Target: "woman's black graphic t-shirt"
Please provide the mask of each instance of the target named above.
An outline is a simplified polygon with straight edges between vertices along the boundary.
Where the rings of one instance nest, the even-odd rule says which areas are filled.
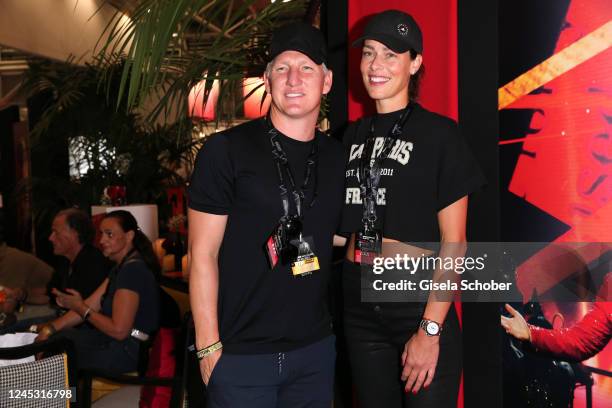
[[[485,179],[466,142],[458,133],[456,123],[450,119],[428,111],[415,103],[413,110],[403,128],[402,134],[396,141],[388,156],[381,164],[381,179],[377,197],[377,218],[376,227],[383,230],[383,236],[405,242],[440,242],[440,235],[437,213],[459,199],[477,190],[485,184]],[[374,134],[376,138],[371,157],[377,157],[383,149],[385,136],[400,117],[403,110],[358,120],[348,127],[343,139],[347,155],[345,182],[344,207],[340,231],[347,234],[361,230],[363,209],[358,178],[358,171],[365,140],[369,136],[372,120],[375,120]]]

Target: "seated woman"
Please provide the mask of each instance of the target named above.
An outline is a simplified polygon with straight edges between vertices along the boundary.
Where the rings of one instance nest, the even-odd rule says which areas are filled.
[[[52,335],[65,336],[69,338],[75,343],[79,368],[96,368],[115,373],[134,371],[137,367],[140,343],[147,340],[151,333],[155,332],[159,326],[159,265],[153,251],[151,243],[138,227],[137,222],[130,212],[119,210],[108,213],[101,222],[100,228],[102,235],[100,242],[104,255],[117,264],[102,283],[89,298],[83,299],[77,291],[68,288],[65,293],[53,288],[58,305],[70,311],[40,329],[37,341],[45,339]],[[84,321],[88,323],[74,328]]]

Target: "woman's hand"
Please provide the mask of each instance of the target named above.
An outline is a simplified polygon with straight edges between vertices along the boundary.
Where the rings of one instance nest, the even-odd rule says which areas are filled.
[[[406,343],[401,357],[403,366],[401,377],[402,381],[406,381],[405,390],[406,393],[411,392],[415,395],[422,387],[426,388],[430,385],[434,377],[439,355],[439,336],[427,336],[423,330],[419,329]]]
[[[54,334],[56,333],[54,326],[50,323],[41,326],[41,328],[39,329],[37,337],[34,340],[35,343],[45,341]],[[40,353],[36,353],[35,358],[36,360],[40,360],[45,357],[44,356],[44,352],[38,352]]]
[[[41,332],[35,337],[34,342],[41,342],[47,340],[50,336],[51,335],[47,332]]]
[[[222,348],[208,355],[200,360],[200,369],[203,381],[207,387],[208,386],[210,379],[212,373],[220,358],[222,354]]]
[[[46,340],[58,331],[55,328],[52,324],[53,323],[49,323],[41,326],[40,326],[38,330],[38,334],[34,341],[35,342],[41,342]]]
[[[56,297],[56,302],[59,306],[63,308],[72,310],[77,311],[83,308],[84,304],[82,297],[78,291],[71,289],[66,289],[66,292],[62,292],[53,287],[52,292]]]
[[[516,310],[508,304],[505,305],[506,310],[513,316],[509,318],[501,315],[501,324],[507,333],[519,340],[524,340],[531,341],[530,331],[529,327],[523,316]]]

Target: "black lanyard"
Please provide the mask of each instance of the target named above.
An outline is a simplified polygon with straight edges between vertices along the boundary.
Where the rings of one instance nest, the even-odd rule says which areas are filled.
[[[399,118],[384,138],[383,148],[378,156],[374,158],[371,158],[375,143],[375,118],[372,119],[369,133],[364,143],[364,148],[360,159],[358,175],[360,186],[360,194],[363,204],[363,214],[362,223],[367,227],[373,227],[377,219],[376,210],[376,200],[380,183],[381,174],[380,167],[383,160],[387,158],[397,140],[402,134],[404,126],[413,110],[413,106],[409,103]]]
[[[272,153],[275,159],[279,182],[280,195],[282,201],[284,214],[283,218],[289,217],[289,200],[288,189],[285,183],[283,168],[287,174],[298,217],[302,217],[302,203],[305,198],[305,191],[307,187],[314,167],[313,195],[309,207],[313,206],[317,196],[318,178],[317,174],[318,156],[318,142],[315,134],[315,139],[312,143],[312,149],[307,159],[305,173],[303,183],[299,191],[296,187],[293,175],[289,165],[287,156],[283,149],[278,137],[278,132],[271,122],[268,115],[267,120],[269,129],[268,133],[272,149]]]

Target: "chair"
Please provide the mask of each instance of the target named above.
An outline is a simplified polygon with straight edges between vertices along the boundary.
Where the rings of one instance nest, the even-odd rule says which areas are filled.
[[[0,359],[7,360],[21,359],[43,352],[45,357],[36,361],[0,367],[0,390],[40,390],[69,390],[70,394],[66,392],[65,396],[71,395],[73,401],[77,398],[75,388],[70,388],[70,384],[75,384],[76,378],[74,359],[75,354],[73,344],[69,340],[61,338],[52,339],[19,347],[4,348],[0,349]],[[0,396],[0,404],[3,408],[56,407],[78,406],[76,402],[70,403],[70,398],[12,398],[4,392]]]
[[[149,364],[149,358],[150,348],[154,341],[150,341],[141,345],[137,372],[133,374],[114,374],[99,370],[80,370],[79,375],[82,382],[82,392],[81,399],[83,408],[91,408],[92,386],[93,378],[100,378],[119,384],[158,386],[168,387],[172,390],[171,394],[170,407],[180,407],[184,396],[183,369],[187,356],[186,347],[187,332],[190,320],[190,315],[186,316],[181,325],[180,320],[180,314],[177,303],[164,291],[160,289],[162,316],[160,327],[182,327],[175,343],[175,375],[171,377],[154,377],[146,376],[146,371]]]

